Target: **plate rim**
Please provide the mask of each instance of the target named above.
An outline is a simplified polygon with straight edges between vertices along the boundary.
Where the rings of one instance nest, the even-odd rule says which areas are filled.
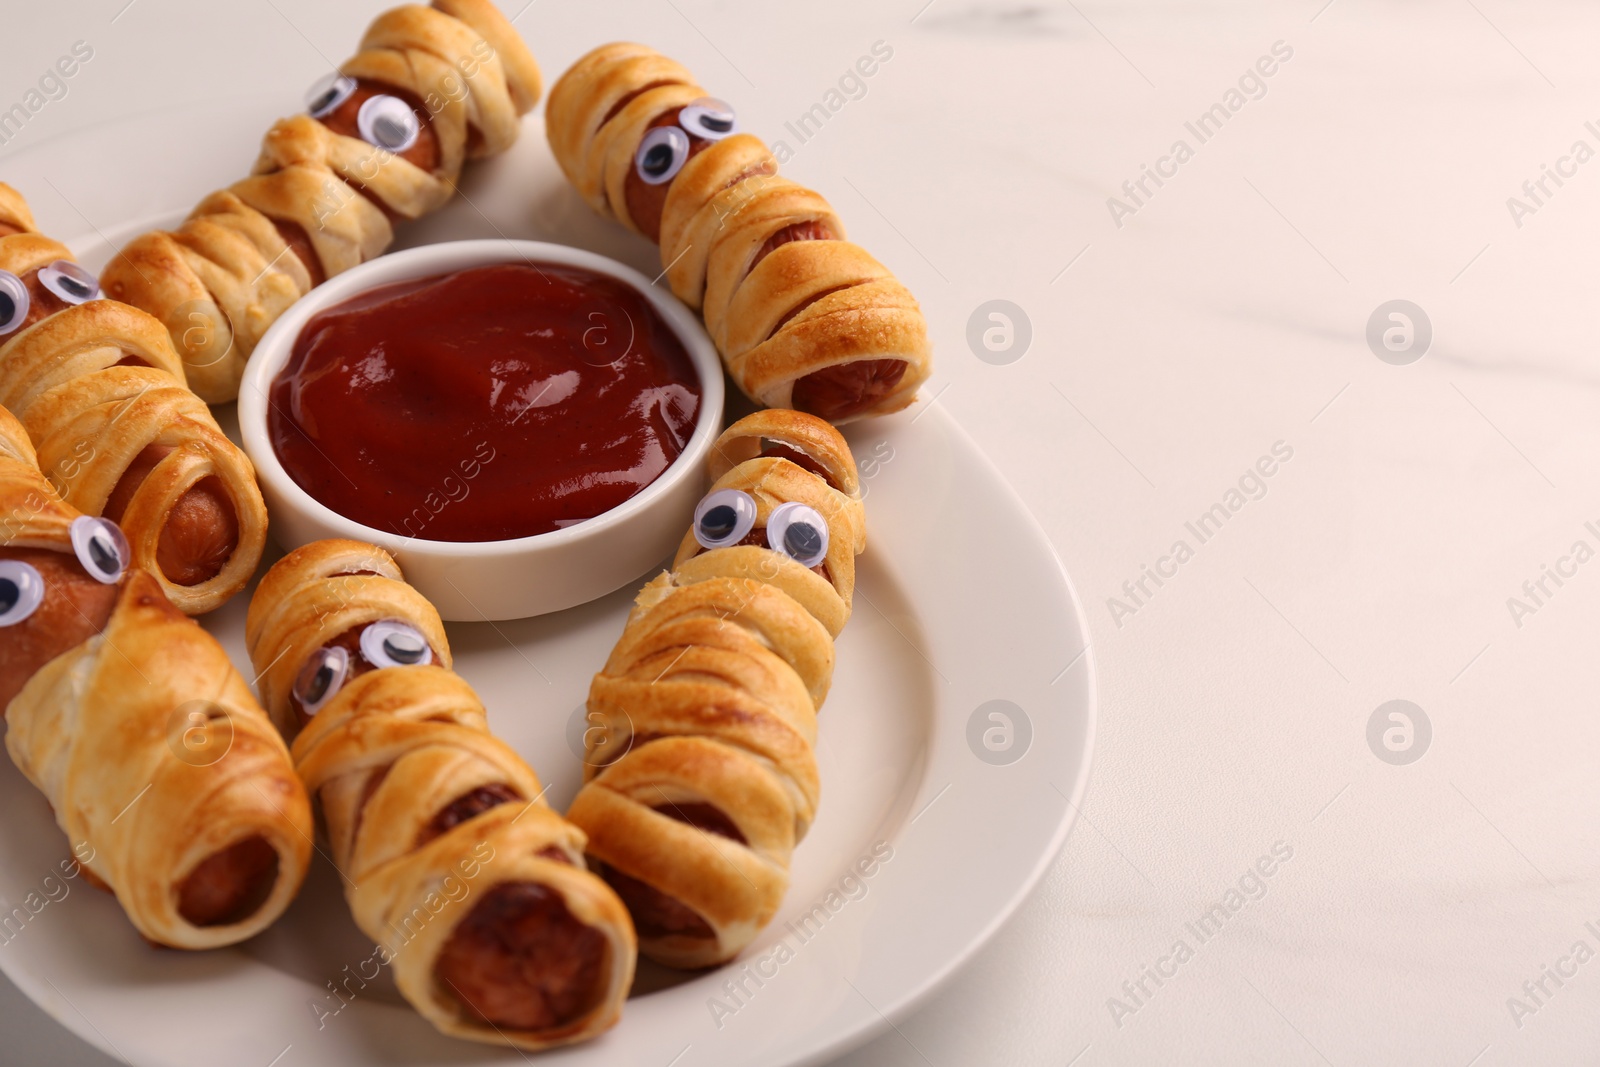
[[[1061,856],[1072,831],[1076,827],[1093,772],[1099,713],[1098,677],[1087,615],[1077,588],[1047,532],[1016,489],[957,418],[941,408],[936,417],[942,419],[948,431],[959,437],[975,459],[988,469],[1023,516],[1036,540],[1045,548],[1066,592],[1072,620],[1086,644],[1080,656],[1084,664],[1083,752],[1075,769],[1071,795],[1062,794],[1068,804],[1048,843],[1025,878],[1007,900],[969,940],[964,949],[889,1006],[876,1010],[881,1019],[867,1018],[864,1023],[792,1061],[781,1062],[773,1067],[817,1067],[844,1055],[887,1032],[893,1026],[916,1012],[961,973],[993,940],[1038,888],[1041,881]],[[930,397],[923,413],[936,406]]]

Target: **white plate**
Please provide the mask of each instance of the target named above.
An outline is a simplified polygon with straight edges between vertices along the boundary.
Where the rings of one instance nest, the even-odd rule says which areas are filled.
[[[836,679],[819,728],[823,800],[816,824],[795,855],[792,884],[780,915],[734,967],[689,977],[646,966],[621,1023],[599,1041],[539,1058],[550,1065],[781,1067],[821,1062],[864,1040],[913,1007],[978,949],[1023,899],[1062,845],[1086,785],[1094,715],[1092,670],[1082,612],[1048,541],[1011,489],[943,410],[922,403],[897,416],[848,427],[866,485],[870,544],[859,565],[856,613],[838,643]],[[520,1053],[441,1037],[403,1003],[385,973],[343,1005],[328,989],[372,953],[350,919],[331,866],[318,858],[303,893],[278,925],[246,945],[199,955],[152,949],[138,938],[109,896],[51,876],[69,852],[45,801],[6,760],[0,765],[0,916],[32,899],[48,902],[0,945],[0,969],[66,1027],[108,1053],[137,1065],[523,1064]],[[157,113],[45,143],[5,159],[3,178],[31,197],[46,233],[88,235],[72,244],[92,268],[150,220],[170,221],[206,192],[241,174],[280,103]],[[483,694],[495,730],[529,759],[563,807],[579,785],[579,712],[590,678],[617,639],[634,586],[599,601],[542,619],[448,626],[458,670]],[[548,153],[539,119],[530,117],[518,148],[470,174],[464,199],[405,231],[404,243],[495,234],[579,244],[654,273],[654,248],[593,216],[565,184]],[[205,620],[249,677],[242,636],[246,596]],[[173,152],[195,128],[217,131],[204,151]],[[847,881],[854,864],[893,851],[867,880]],[[1009,700],[1011,731],[985,707]]]

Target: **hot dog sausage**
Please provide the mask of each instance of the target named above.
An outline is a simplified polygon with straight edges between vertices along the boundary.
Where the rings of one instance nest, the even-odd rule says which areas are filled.
[[[662,214],[671,182],[651,184],[643,180],[636,167],[630,167],[625,182],[625,193],[627,213],[642,234],[654,242],[659,243]],[[677,125],[682,108],[675,108],[661,114],[651,121],[645,132],[660,127]],[[685,164],[712,142],[685,130],[690,146]]]
[[[639,880],[603,865],[598,865],[598,872],[617,893],[627,907],[639,936],[646,939],[658,939],[672,936],[710,940],[715,933],[706,921],[695,911],[676,899]]]
[[[519,793],[507,783],[492,783],[467,792],[440,810],[418,835],[417,848],[460,824],[498,805],[522,799]]]
[[[24,621],[4,629],[5,656],[0,657],[0,710],[7,706],[40,667],[103,630],[114,608],[121,586],[104,584],[91,577],[74,556],[49,550],[0,547],[0,559],[20,560],[33,566],[45,582],[45,595],[37,610]]]
[[[604,934],[574,917],[559,893],[535,882],[505,882],[490,888],[452,932],[435,965],[434,972],[444,987],[454,990],[466,1013],[500,1028],[543,1031],[576,1020],[594,1007],[606,986],[607,943]]]
[[[791,401],[793,408],[831,421],[835,421],[864,411],[892,392],[901,380],[908,365],[905,361],[896,359],[872,359],[840,364],[818,370],[797,380],[794,384]]]
[[[178,585],[189,586],[204,582],[219,573],[237,547],[239,536],[237,513],[221,481],[214,476],[202,479],[180,496],[168,513],[158,542],[157,565],[168,580]],[[156,465],[174,450],[171,446],[154,444],[141,451],[120,478],[104,508],[105,517],[120,522],[136,491]]]
[[[234,924],[249,918],[270,896],[277,880],[279,863],[278,854],[269,842],[258,835],[247,838],[214,853],[197,865],[178,885],[179,912],[187,922],[200,927]]]
[[[837,236],[826,222],[821,220],[806,220],[792,224],[777,231],[771,235],[758,251],[750,266],[751,271],[768,255],[777,248],[785,244],[798,241],[827,240],[836,240]]]
[[[274,226],[290,249],[302,263],[310,276],[312,287],[320,286],[326,279],[325,270],[305,229],[297,223],[274,218]]]

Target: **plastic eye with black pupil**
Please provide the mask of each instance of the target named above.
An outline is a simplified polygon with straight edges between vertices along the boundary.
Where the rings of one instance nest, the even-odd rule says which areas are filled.
[[[735,489],[722,489],[707,495],[696,508],[693,530],[696,540],[705,550],[737,545],[751,532],[757,519],[757,504],[750,495]]]
[[[829,539],[827,523],[819,512],[807,505],[791,502],[776,508],[768,518],[766,530],[768,546],[807,568],[814,568],[826,558]]]
[[[396,153],[404,152],[415,145],[420,135],[420,123],[417,116],[402,99],[388,95],[376,95],[369,98],[362,104],[357,117],[357,127],[362,139],[375,146]]]
[[[128,543],[119,527],[108,519],[79,516],[70,523],[69,536],[77,559],[91,577],[104,584],[114,584],[120,580],[127,567],[130,556]]]
[[[306,662],[296,679],[292,691],[306,715],[314,715],[334,697],[342,688],[349,675],[349,652],[340,646],[329,646],[321,649]]]
[[[0,270],[0,337],[16,331],[27,318],[31,307],[31,297],[26,285],[14,274]]]
[[[66,303],[74,306],[100,299],[102,295],[97,279],[80,265],[67,260],[58,260],[39,270],[38,278],[47,290]]]
[[[653,185],[665,184],[675,177],[688,159],[691,145],[688,134],[679,126],[663,126],[651,129],[642,141],[636,153],[635,168],[639,176],[645,183]]]
[[[363,630],[360,637],[361,655],[376,668],[420,666],[432,663],[432,651],[424,635],[416,628],[406,623],[394,620],[387,620],[372,623]]]
[[[306,96],[307,111],[312,118],[321,119],[332,113],[356,91],[357,85],[355,80],[337,72],[322,77],[311,87]]]
[[[18,560],[0,560],[0,627],[8,627],[22,623],[34,614],[42,602],[45,590],[45,584],[37,569],[25,562]]]
[[[730,136],[738,130],[737,118],[731,106],[720,100],[708,97],[696,100],[681,111],[678,120],[680,126],[690,134],[705,140],[716,141]]]

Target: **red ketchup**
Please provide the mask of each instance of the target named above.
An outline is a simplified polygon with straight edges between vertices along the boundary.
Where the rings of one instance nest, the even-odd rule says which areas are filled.
[[[428,540],[471,542],[507,539],[549,532],[599,515],[627,500],[660,476],[687,445],[700,405],[699,378],[681,342],[645,296],[617,278],[569,266],[517,262],[380,287],[317,314],[302,330],[289,361],[271,386],[269,428],[275,452],[294,481],[333,511],[373,528]]]

